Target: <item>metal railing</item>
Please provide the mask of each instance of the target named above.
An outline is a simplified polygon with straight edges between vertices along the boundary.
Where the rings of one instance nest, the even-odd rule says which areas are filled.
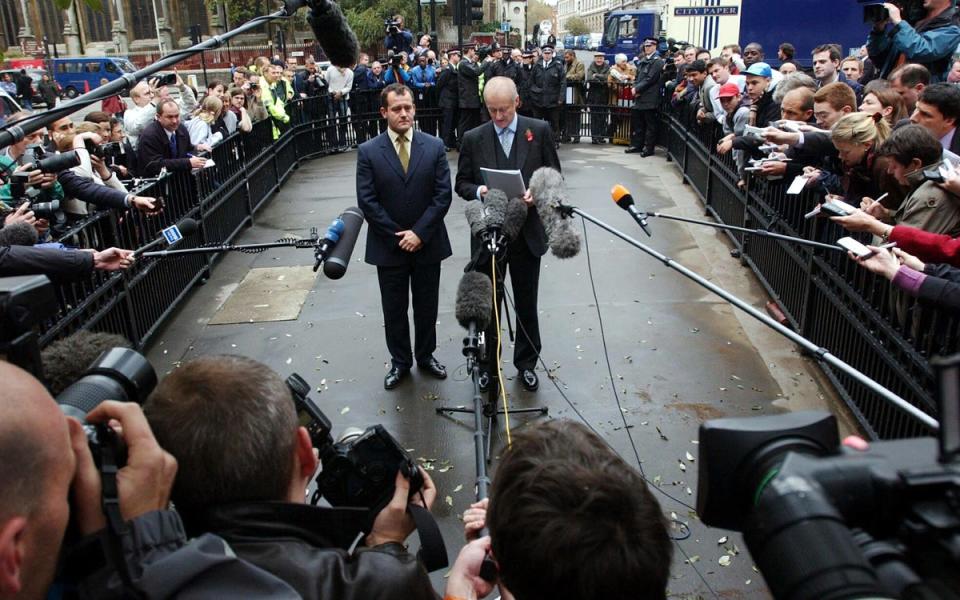
[[[892,293],[890,284],[851,263],[846,257],[776,240],[730,233],[730,239],[794,329],[928,413],[935,414],[933,374],[927,359],[937,354],[950,354],[960,349],[960,318],[947,312],[934,310]],[[303,161],[352,148],[386,130],[378,111],[378,91],[352,94],[348,102],[336,102],[325,96],[293,101],[287,106],[291,119],[275,140],[271,121],[256,123],[251,133],[236,133],[213,148],[216,166],[192,175],[167,176],[138,191],[139,195],[164,197],[167,206],[160,217],[99,212],[74,225],[61,239],[79,246],[136,248],[156,238],[162,228],[190,216],[200,224],[197,234],[182,242],[185,246],[230,242]],[[781,184],[750,177],[744,190],[737,187],[738,175],[730,155],[718,156],[713,150],[720,135],[718,126],[700,127],[689,113],[664,110],[659,140],[703,202],[707,213],[723,222],[831,243],[847,233],[825,219],[804,220],[803,216],[818,200],[813,191],[787,197]],[[40,338],[44,345],[81,327],[124,334],[139,349],[149,344],[161,325],[197,283],[208,276],[219,255],[208,255],[156,261],[144,260],[125,273],[95,273],[82,282],[59,286],[60,311],[46,322]],[[585,104],[566,105],[560,120],[561,137],[597,138],[619,144],[629,143],[631,99],[626,87],[615,84],[580,88]],[[843,376],[823,368],[869,437],[892,438],[928,434],[924,426]],[[438,135],[443,116],[434,88],[417,96],[417,128]]]
[[[888,280],[865,271],[843,255],[773,239],[728,233],[744,264],[750,267],[795,330],[931,415],[936,415],[934,375],[928,360],[935,355],[950,355],[960,350],[960,315],[923,305],[892,288]],[[821,200],[815,191],[807,190],[797,196],[786,196],[786,182],[747,176],[745,189],[738,188],[739,175],[729,155],[720,156],[713,150],[722,133],[718,124],[699,125],[690,110],[663,110],[661,141],[685,178],[703,202],[706,212],[724,224],[766,229],[777,233],[829,243],[850,234],[828,219],[804,219],[804,215]],[[820,363],[822,368],[866,433],[875,438],[912,437],[931,433],[923,424],[879,398],[864,387]]]

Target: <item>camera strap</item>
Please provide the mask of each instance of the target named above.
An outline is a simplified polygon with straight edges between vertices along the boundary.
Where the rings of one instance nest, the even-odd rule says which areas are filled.
[[[129,529],[122,515],[119,498],[119,491],[117,479],[118,467],[117,446],[111,443],[102,443],[99,447],[99,460],[101,480],[101,506],[107,521],[106,533],[102,538],[106,556],[119,575],[126,590],[136,590],[124,555],[122,539],[129,534]]]
[[[420,549],[418,553],[418,557],[429,573],[444,568],[449,565],[445,544],[435,518],[426,508],[415,504],[409,504],[408,510],[414,520],[420,541]]]

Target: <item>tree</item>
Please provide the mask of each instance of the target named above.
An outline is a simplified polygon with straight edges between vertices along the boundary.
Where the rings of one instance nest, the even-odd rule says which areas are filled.
[[[554,13],[554,9],[540,0],[529,0],[527,4],[527,33],[532,33],[534,26],[544,20],[552,20]]]
[[[101,0],[83,0],[85,4],[95,11],[101,11],[103,8]],[[73,2],[75,0],[54,0],[54,5],[61,10],[67,10]]]
[[[591,33],[591,29],[581,17],[574,15],[576,16],[569,17],[566,21],[566,32],[575,36],[585,35]]]

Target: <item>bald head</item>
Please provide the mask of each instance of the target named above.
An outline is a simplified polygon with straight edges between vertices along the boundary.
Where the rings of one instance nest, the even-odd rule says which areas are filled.
[[[0,598],[11,596],[30,598],[43,598],[54,577],[57,561],[70,513],[68,499],[76,462],[71,446],[67,420],[45,388],[32,376],[23,370],[6,362],[0,362],[0,379],[5,382],[0,391],[0,523]]]
[[[49,457],[44,445],[45,437],[52,427],[66,427],[62,413],[46,389],[31,375],[22,369],[7,362],[0,362],[0,380],[4,381],[0,394],[0,457],[0,482],[0,521],[15,514],[25,515],[36,506],[35,502],[42,491],[43,475],[46,469]]]
[[[140,107],[144,106],[150,102],[153,98],[153,94],[149,85],[146,81],[141,81],[130,90],[130,97],[134,104]]]
[[[514,81],[507,77],[499,76],[490,79],[484,86],[484,102],[489,105],[493,101],[514,102],[518,97],[518,92]]]
[[[810,120],[814,111],[814,92],[808,88],[804,87],[800,87],[787,92],[783,98],[781,104],[781,117],[788,120],[805,122]]]

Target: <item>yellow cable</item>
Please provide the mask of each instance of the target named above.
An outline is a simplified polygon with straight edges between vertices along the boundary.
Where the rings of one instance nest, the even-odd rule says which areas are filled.
[[[499,319],[498,302],[496,286],[496,259],[494,254],[491,261],[493,288],[493,301],[495,321],[497,325],[496,353],[496,368],[501,395],[503,399],[503,405],[508,448],[512,445],[507,396],[501,366],[501,328]]]

